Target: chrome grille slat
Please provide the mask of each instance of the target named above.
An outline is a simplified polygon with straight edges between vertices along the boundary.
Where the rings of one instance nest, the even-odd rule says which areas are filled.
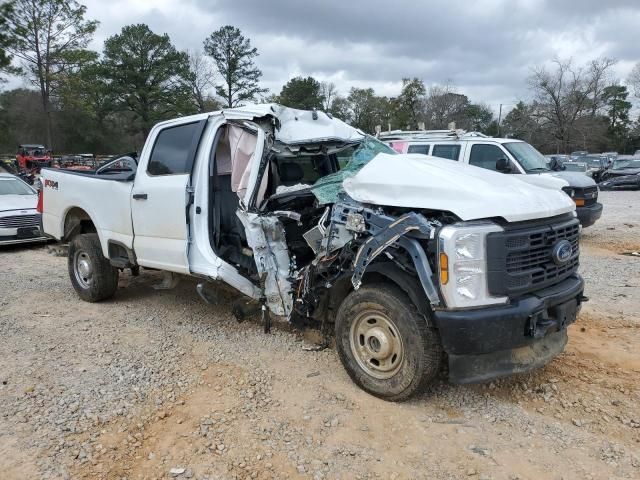
[[[31,227],[35,227],[39,226],[40,214],[33,214],[31,215],[15,215],[0,217],[0,228],[14,228]]]

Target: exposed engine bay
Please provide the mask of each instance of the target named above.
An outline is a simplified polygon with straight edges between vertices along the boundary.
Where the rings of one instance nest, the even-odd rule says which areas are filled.
[[[343,295],[360,287],[366,274],[391,270],[416,278],[415,285],[422,285],[424,296],[433,307],[438,307],[440,300],[432,278],[436,263],[433,238],[440,226],[458,220],[454,215],[436,211],[424,211],[369,205],[354,200],[343,190],[343,181],[353,176],[379,153],[393,154],[391,149],[374,138],[363,135],[356,141],[325,141],[293,146],[280,144],[268,138],[253,203],[248,205],[245,196],[248,180],[248,167],[256,150],[255,137],[248,126],[229,124],[218,148],[214,185],[229,185],[214,192],[213,199],[221,203],[213,211],[218,213],[212,244],[222,257],[258,286],[261,292],[261,303],[273,314],[291,319],[293,315],[301,317],[319,319],[331,309],[330,295]],[[229,209],[232,205],[236,212],[231,219]]]

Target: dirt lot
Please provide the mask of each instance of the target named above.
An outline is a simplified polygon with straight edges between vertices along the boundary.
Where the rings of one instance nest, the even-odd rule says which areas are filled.
[[[149,271],[136,278],[122,276],[116,298],[103,304],[85,304],[78,299],[67,278],[66,259],[50,254],[47,247],[3,248],[0,253],[0,479],[66,478],[147,479],[157,478],[240,479],[248,478],[379,479],[531,479],[640,478],[640,258],[623,254],[640,250],[640,192],[604,192],[605,217],[582,235],[582,269],[590,299],[570,333],[568,351],[536,373],[483,385],[461,387],[439,382],[427,395],[404,404],[385,403],[364,393],[351,383],[333,350],[307,351],[309,337],[278,324],[271,335],[264,335],[257,320],[237,324],[230,311],[233,292],[221,292],[219,306],[203,305],[191,280],[185,279],[176,290],[158,292],[150,287],[161,279]]]

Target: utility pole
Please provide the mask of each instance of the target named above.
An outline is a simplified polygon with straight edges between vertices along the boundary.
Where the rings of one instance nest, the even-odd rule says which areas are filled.
[[[499,107],[499,115],[497,125],[497,137],[500,138],[500,128],[501,124],[502,106],[504,105],[500,104]]]

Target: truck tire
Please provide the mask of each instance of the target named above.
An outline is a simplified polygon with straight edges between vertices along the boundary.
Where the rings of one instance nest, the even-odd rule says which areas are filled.
[[[421,316],[407,295],[393,284],[373,284],[364,286],[348,295],[339,307],[335,325],[337,349],[342,363],[352,380],[361,388],[371,394],[388,401],[403,401],[425,390],[439,373],[443,355],[439,337],[430,321]]]
[[[119,270],[112,266],[108,259],[103,256],[99,238],[96,233],[78,234],[69,242],[68,269],[72,285],[82,300],[89,302],[96,302],[110,298],[115,294],[118,284]]]

